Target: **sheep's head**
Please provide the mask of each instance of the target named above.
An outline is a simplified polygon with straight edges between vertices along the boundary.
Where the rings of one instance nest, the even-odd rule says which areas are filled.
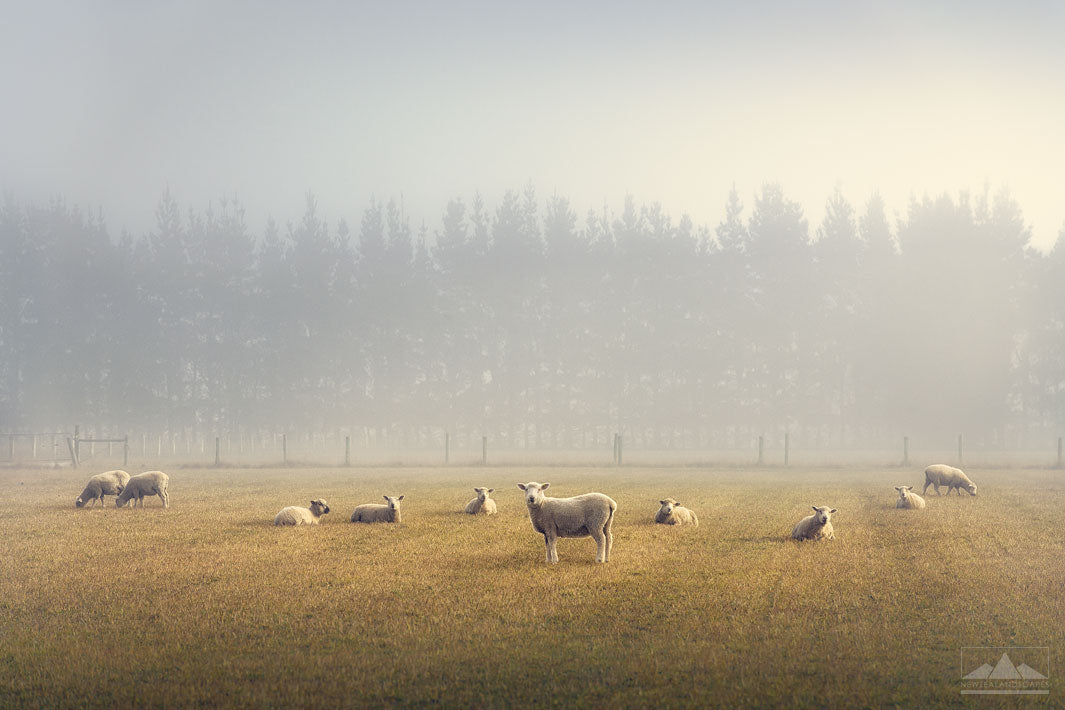
[[[85,505],[85,501],[79,496],[75,501],[75,505],[77,508],[81,508]]]
[[[825,525],[830,521],[831,515],[835,513],[837,509],[824,506],[811,506],[815,512],[815,520],[820,525]]]
[[[969,482],[963,485],[964,487],[970,495],[975,496],[977,488],[976,484],[972,483],[973,482]]]
[[[330,512],[330,509],[325,499],[311,500],[310,509],[317,517]]]
[[[403,495],[396,497],[387,496],[384,496],[390,509],[394,511],[398,511],[400,507],[400,502],[404,497]]]
[[[666,498],[668,499],[660,500],[661,507],[660,512],[665,515],[671,514],[674,509],[679,506],[679,503],[675,500],[671,498]]]
[[[478,498],[482,503],[488,499],[488,494],[494,491],[494,488],[476,487],[474,489],[478,497]]]
[[[524,484],[517,484],[518,488],[524,491],[526,504],[531,508],[536,508],[542,506],[544,498],[544,491],[549,487],[550,483],[545,483],[541,484],[535,481]]]
[[[895,490],[899,493],[899,499],[906,499],[906,493],[908,490],[912,490],[912,486],[894,486]]]

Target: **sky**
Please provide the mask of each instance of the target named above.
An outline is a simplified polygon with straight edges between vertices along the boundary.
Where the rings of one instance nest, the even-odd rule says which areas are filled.
[[[197,211],[227,198],[241,202],[255,231],[271,216],[282,224],[298,218],[312,193],[326,219],[357,224],[371,198],[401,200],[413,224],[437,229],[449,199],[482,194],[490,208],[508,188],[567,197],[579,213],[621,208],[626,195],[713,228],[720,220],[733,184],[748,207],[765,182],[780,183],[787,197],[803,205],[813,233],[835,188],[860,210],[876,190],[900,219],[912,197],[1008,188],[1032,227],[1032,245],[1047,250],[1065,224],[1065,3],[1055,2],[718,2],[542,1],[236,2],[0,1],[5,20],[0,26],[0,190],[25,202],[57,197],[103,214],[111,231],[142,235],[154,227],[154,210],[165,191]]]

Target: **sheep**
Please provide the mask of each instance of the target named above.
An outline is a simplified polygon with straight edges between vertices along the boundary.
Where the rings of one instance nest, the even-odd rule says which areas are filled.
[[[295,526],[303,524],[312,525],[319,524],[321,516],[330,512],[330,508],[324,499],[315,499],[310,502],[310,507],[288,506],[281,509],[274,518],[274,526]]]
[[[472,515],[479,513],[490,515],[496,514],[497,510],[495,501],[487,496],[495,490],[493,488],[475,487],[474,490],[478,495],[468,502],[465,508],[466,513]]]
[[[815,513],[807,516],[798,522],[794,528],[791,537],[796,540],[811,540],[834,539],[834,531],[830,519],[832,514],[838,511],[834,508],[830,508],[826,506],[812,506]]]
[[[75,500],[76,507],[81,508],[91,501],[90,507],[94,507],[98,499],[103,506],[105,495],[119,495],[130,479],[130,475],[126,472],[121,470],[113,470],[92,476],[82,493]]]
[[[365,504],[357,506],[350,517],[351,522],[373,523],[377,522],[400,523],[401,519],[400,502],[405,496],[392,497],[385,495],[386,504]]]
[[[690,524],[697,527],[699,523],[696,514],[691,510],[680,505],[675,499],[668,498],[660,501],[661,507],[655,516],[655,522],[660,524],[677,525]]]
[[[899,509],[923,509],[927,506],[925,500],[920,496],[912,492],[912,486],[895,486],[894,488],[898,491],[899,495],[895,508]]]
[[[947,496],[953,488],[957,490],[957,494],[960,498],[960,491],[963,487],[971,497],[976,495],[977,486],[960,469],[944,464],[929,465],[925,470],[926,482],[921,494],[926,494],[928,486],[932,484],[937,495],[940,495],[939,485],[948,485]]]
[[[151,471],[132,476],[116,500],[116,507],[121,507],[135,497],[140,508],[144,506],[143,500],[145,496],[158,495],[162,501],[164,509],[169,507],[168,487],[169,481],[168,475],[160,471]]]
[[[517,485],[524,493],[533,530],[544,535],[547,563],[558,563],[556,544],[559,537],[592,537],[597,545],[596,563],[608,562],[612,544],[612,522],[618,503],[602,493],[590,493],[568,498],[550,498],[544,496],[544,491],[549,487],[550,483],[529,482]]]

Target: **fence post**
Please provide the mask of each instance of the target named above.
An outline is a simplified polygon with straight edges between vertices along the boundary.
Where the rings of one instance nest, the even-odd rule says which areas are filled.
[[[903,466],[909,465],[908,444],[908,436],[904,436],[903,443],[904,454],[902,462]]]
[[[283,464],[287,465],[288,461],[287,454],[287,434],[282,433],[282,440]]]
[[[449,464],[450,450],[450,436],[449,432],[445,431],[445,464]]]
[[[763,466],[764,462],[764,435],[760,435],[758,438],[758,464]]]
[[[72,468],[77,468],[78,466],[77,447],[75,443],[76,440],[72,439],[71,437],[67,437],[68,448],[69,450],[72,464]]]
[[[617,465],[622,467],[623,463],[623,438],[620,432],[617,436]]]
[[[789,465],[790,449],[790,435],[786,431],[784,439],[784,465],[785,467]]]
[[[33,459],[36,460],[38,455],[38,436],[34,434],[32,443],[33,445],[33,452],[32,450]]]
[[[129,437],[127,433],[124,438],[123,445],[123,466],[125,469],[128,465],[129,445]]]
[[[1063,437],[1059,436],[1057,442],[1057,467],[1062,469],[1063,465]]]
[[[618,433],[615,432],[613,436],[613,440],[612,444],[613,448],[612,453],[612,463],[616,466],[618,463]]]
[[[345,436],[345,466],[350,466],[350,452],[351,448],[350,441],[350,435]]]
[[[9,436],[8,456],[8,460],[14,462],[14,435]]]
[[[74,429],[73,444],[73,449],[72,460],[76,462],[80,459],[80,446],[79,442],[80,434],[80,425],[75,425]]]
[[[220,465],[220,437],[216,435],[215,440],[215,466]]]
[[[958,460],[959,464],[963,463],[963,435],[959,433],[958,438]]]
[[[487,446],[488,436],[482,436],[482,464],[487,466]]]

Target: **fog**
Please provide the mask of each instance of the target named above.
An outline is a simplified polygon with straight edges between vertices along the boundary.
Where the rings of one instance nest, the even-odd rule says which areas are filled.
[[[0,432],[67,430],[74,421],[116,431],[379,431],[411,445],[435,445],[444,430],[519,448],[601,446],[610,432],[623,431],[646,448],[747,447],[754,436],[788,433],[825,447],[885,446],[906,434],[944,442],[961,433],[986,446],[1026,448],[1065,430],[1065,261],[1055,242],[1065,223],[1065,55],[1059,31],[1065,16],[1058,4],[912,3],[861,9],[849,3],[678,3],[662,7],[639,3],[179,3],[41,3],[8,7],[0,34],[0,77],[5,107],[0,134]]]

